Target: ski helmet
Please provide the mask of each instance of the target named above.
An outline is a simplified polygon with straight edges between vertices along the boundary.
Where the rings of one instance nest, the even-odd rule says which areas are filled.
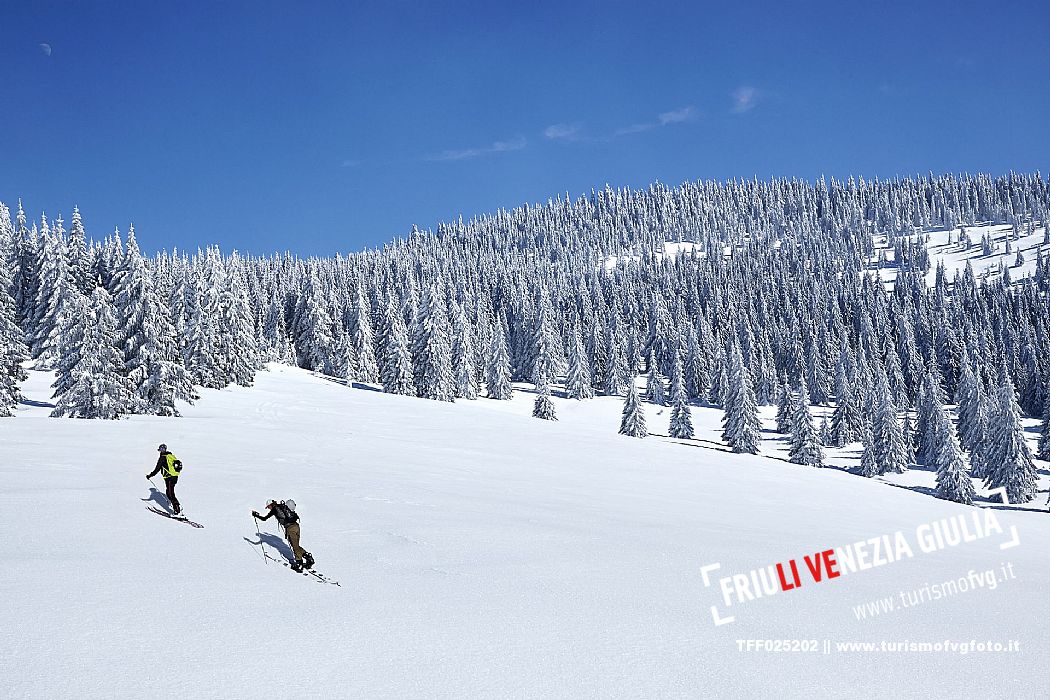
[[[158,448],[159,453],[160,452],[164,452],[168,449],[167,448],[166,444],[160,444]]]

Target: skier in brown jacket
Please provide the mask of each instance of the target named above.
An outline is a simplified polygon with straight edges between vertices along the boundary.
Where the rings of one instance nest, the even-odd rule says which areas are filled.
[[[271,499],[266,506],[269,511],[265,517],[253,510],[252,516],[261,520],[268,520],[271,516],[275,517],[280,525],[284,528],[287,540],[291,546],[295,559],[292,569],[300,572],[303,568],[312,569],[314,565],[314,557],[300,546],[300,533],[299,518],[295,510],[294,501],[285,501],[277,502]]]

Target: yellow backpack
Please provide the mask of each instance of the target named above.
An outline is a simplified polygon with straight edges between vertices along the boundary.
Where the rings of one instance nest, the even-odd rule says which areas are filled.
[[[165,455],[166,461],[165,476],[176,477],[181,473],[182,468],[182,464],[173,453],[168,453]]]

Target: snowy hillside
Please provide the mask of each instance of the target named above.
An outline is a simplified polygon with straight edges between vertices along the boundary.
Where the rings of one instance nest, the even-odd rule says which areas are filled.
[[[252,386],[210,390],[178,420],[136,415],[120,422],[49,419],[50,375],[32,371],[16,418],[0,421],[0,513],[4,514],[0,680],[6,697],[660,697],[745,696],[1024,697],[1050,682],[1046,666],[1050,519],[1046,513],[961,506],[928,496],[932,474],[921,470],[886,479],[902,487],[762,456],[733,455],[714,448],[721,411],[696,409],[697,439],[684,444],[657,436],[639,440],[614,435],[622,402],[610,397],[580,403],[554,397],[560,422],[532,420],[530,393],[511,401],[435,402],[359,389],[297,369],[273,365]],[[339,587],[322,584],[263,559],[251,514],[269,499],[295,498],[302,518],[302,543]],[[900,532],[915,555],[815,584],[802,556]],[[802,588],[727,606],[717,579],[796,559]],[[145,480],[163,441],[187,464],[177,492],[198,530],[151,513],[145,507],[166,502]],[[927,554],[916,547],[922,525],[962,515],[972,535],[990,512],[1002,531]],[[860,620],[864,604],[960,579],[979,580],[991,571],[998,582]],[[967,644],[957,651],[850,651],[838,644],[939,643]],[[740,640],[813,640],[814,651],[767,651]],[[668,410],[647,406],[650,432],[666,433]],[[1019,651],[966,653],[971,644],[1019,642]],[[272,556],[282,546],[272,519],[262,534]],[[827,455],[831,466],[845,466],[858,456],[847,448]],[[1046,500],[1047,463],[1038,462],[1042,481],[1035,509]],[[764,448],[779,457],[783,446],[767,431]]]
[[[984,224],[964,228],[973,245],[968,249],[960,242],[959,228],[948,230],[942,227],[935,228],[922,234],[930,237],[927,245],[932,265],[927,275],[927,283],[934,285],[938,263],[944,264],[948,280],[952,279],[957,271],[961,273],[969,261],[977,279],[997,279],[1000,274],[1000,267],[1007,269],[1014,282],[1033,277],[1037,269],[1036,264],[1040,250],[1044,256],[1050,253],[1050,243],[1046,242],[1045,227],[1037,227],[1029,234],[1023,227],[1017,239],[1011,239],[1012,226]],[[876,254],[885,250],[889,265],[879,270],[880,276],[887,281],[895,281],[898,269],[894,264],[894,253],[887,245],[885,236],[879,236],[875,238]],[[982,250],[981,241],[984,236],[989,236],[995,245],[995,250],[988,255]],[[1019,251],[1025,260],[1019,266],[1016,259]],[[1007,241],[1011,250],[1007,254]]]

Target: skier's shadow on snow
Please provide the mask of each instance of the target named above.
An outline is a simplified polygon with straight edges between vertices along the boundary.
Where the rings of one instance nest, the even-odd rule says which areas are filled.
[[[161,508],[170,513],[172,510],[171,505],[166,495],[162,493],[152,486],[150,489],[150,497],[145,499],[139,499],[145,502],[156,502]]]
[[[246,541],[255,546],[264,545],[268,545],[276,550],[288,561],[294,561],[294,555],[290,547],[284,539],[272,534],[266,533],[258,533],[259,541],[254,541],[247,537],[243,537]]]

